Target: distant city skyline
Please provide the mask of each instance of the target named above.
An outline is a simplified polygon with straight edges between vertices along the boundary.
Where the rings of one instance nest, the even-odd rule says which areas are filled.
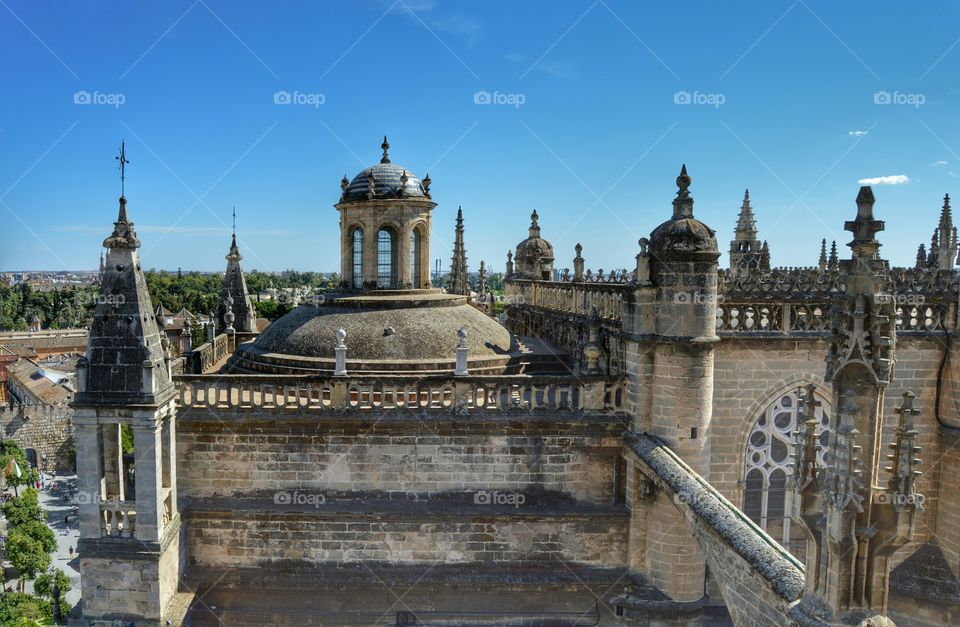
[[[156,5],[67,4],[56,8],[23,0],[5,0],[0,5],[0,53],[14,61],[3,69],[4,102],[0,110],[0,214],[3,226],[0,271],[42,267],[48,271],[92,269],[116,218],[120,181],[115,154],[126,141],[128,210],[142,243],[143,268],[222,271],[230,240],[232,207],[236,206],[238,239],[246,270],[336,272],[340,266],[336,209],[340,179],[378,161],[383,134],[390,137],[392,160],[422,177],[430,173],[435,202],[431,258],[450,264],[456,208],[464,207],[466,255],[472,272],[485,260],[490,273],[503,271],[507,252],[526,236],[530,212],[537,209],[544,237],[554,244],[558,268],[570,267],[578,241],[589,269],[631,268],[639,240],[668,218],[681,162],[689,166],[696,216],[712,227],[725,254],[746,187],[750,189],[760,237],[769,241],[773,266],[814,266],[823,237],[845,252],[859,184],[874,185],[877,218],[887,221],[881,254],[895,266],[913,265],[919,243],[929,244],[945,193],[960,194],[960,83],[959,7],[945,2],[915,6],[789,1],[735,7],[706,2],[653,6],[607,0],[544,4],[492,2],[477,5],[423,0],[364,0],[348,4],[287,3],[271,6],[210,0],[179,0]]]

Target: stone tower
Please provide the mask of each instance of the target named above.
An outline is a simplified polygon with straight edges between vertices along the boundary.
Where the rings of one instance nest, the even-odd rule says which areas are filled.
[[[469,295],[470,291],[468,276],[467,260],[463,237],[464,232],[462,208],[458,207],[455,231],[455,239],[449,279],[449,284],[447,288],[448,293],[463,295]]]
[[[857,199],[857,216],[843,227],[854,234],[851,259],[840,261],[840,270],[848,275],[846,293],[838,293],[832,301],[832,336],[827,355],[826,381],[832,384],[834,413],[825,469],[818,467],[816,452],[819,447],[813,394],[810,389],[803,404],[807,420],[798,432],[794,478],[796,492],[793,519],[803,527],[807,540],[805,594],[795,610],[801,615],[834,624],[854,624],[872,617],[881,624],[886,613],[890,555],[912,537],[915,513],[922,508],[923,498],[914,490],[918,449],[914,444],[917,433],[913,428],[913,394],[905,393],[891,466],[881,473],[882,412],[885,390],[892,379],[896,341],[894,300],[887,262],[880,257],[876,233],[884,229],[884,223],[873,216],[874,196],[871,187],[861,187]]]
[[[529,278],[537,280],[552,280],[554,258],[553,247],[549,242],[541,237],[541,231],[538,221],[539,217],[535,209],[531,215],[531,224],[529,228],[528,238],[517,245],[514,260],[514,273],[517,278]]]
[[[735,231],[735,238],[730,242],[729,257],[729,266],[736,276],[745,276],[765,266],[769,268],[769,251],[765,242],[760,242],[757,238],[756,222],[750,200],[748,188],[745,192]]]
[[[247,333],[252,333],[257,331],[255,311],[248,292],[241,264],[242,257],[237,246],[236,235],[234,231],[228,255],[226,255],[227,265],[222,284],[217,326],[221,328],[225,326],[225,319],[228,303],[233,317],[232,324],[236,332]]]
[[[78,366],[77,393],[73,402],[76,434],[80,531],[79,548],[84,624],[110,620],[159,625],[167,605],[177,588],[179,573],[180,519],[177,507],[174,402],[174,391],[166,336],[158,329],[136,249],[141,245],[126,212],[126,198],[121,196],[119,214],[113,233],[103,242],[108,252],[87,351]],[[134,461],[133,467],[125,467],[120,433],[127,428],[133,433]]]
[[[640,242],[634,291],[625,294],[624,321],[629,388],[627,397],[635,416],[633,431],[650,433],[667,443],[692,469],[708,480],[713,389],[714,347],[716,342],[717,264],[719,253],[714,231],[695,218],[689,189],[691,182],[684,165],[676,181],[678,188],[671,217]],[[648,495],[639,472],[632,472],[635,488],[631,508],[630,569],[644,574],[675,603],[694,603],[704,596],[705,564],[703,554],[680,513],[664,494]]]
[[[341,182],[341,199],[335,206],[340,214],[341,244],[341,274],[344,288],[350,290],[377,289],[425,289],[430,287],[429,267],[430,257],[431,212],[437,206],[431,199],[429,174],[422,181],[407,169],[392,163],[389,156],[389,143],[384,136],[380,163],[364,169],[349,182],[345,175]]]

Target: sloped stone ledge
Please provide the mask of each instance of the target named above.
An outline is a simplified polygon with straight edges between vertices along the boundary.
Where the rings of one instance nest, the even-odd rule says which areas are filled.
[[[651,478],[658,488],[671,495],[676,505],[691,526],[707,557],[724,593],[724,598],[733,615],[750,616],[755,622],[778,615],[781,623],[791,622],[787,617],[788,606],[801,597],[804,589],[804,570],[801,564],[684,462],[664,444],[649,435],[629,432],[623,435],[628,448],[635,453],[652,474]],[[757,589],[758,584],[766,589]]]

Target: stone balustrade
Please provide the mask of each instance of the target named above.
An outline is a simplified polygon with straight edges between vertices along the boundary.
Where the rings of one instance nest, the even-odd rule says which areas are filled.
[[[506,304],[513,306],[528,306],[562,312],[576,316],[591,316],[595,310],[600,319],[620,320],[622,314],[623,294],[629,286],[624,282],[589,282],[569,281],[563,282],[520,280],[511,280],[507,283],[506,294]]]
[[[101,502],[100,507],[101,515],[100,520],[102,536],[117,537],[134,537],[136,526],[136,501],[122,501],[115,499],[111,499]]]
[[[175,377],[178,393],[178,403],[181,408],[210,408],[240,410],[294,411],[328,411],[345,410],[443,412],[484,412],[517,413],[558,411],[581,412],[613,412],[625,410],[623,381],[610,382],[601,377],[550,377],[494,376],[420,377],[413,375],[327,377],[251,375],[193,375]]]
[[[187,359],[184,369],[184,373],[199,373],[206,372],[228,355],[228,338],[227,334],[223,333],[215,336],[213,340],[202,344],[183,356]]]
[[[832,297],[846,292],[845,276],[838,272],[813,268],[776,268],[770,271],[740,277],[728,270],[721,270],[718,276],[717,331],[722,337],[768,333],[784,335],[801,334],[825,334],[829,331]],[[520,312],[589,319],[596,314],[605,325],[620,325],[625,292],[638,287],[628,281],[626,273],[614,273],[601,279],[580,280],[542,281],[512,278],[505,281],[508,318],[522,322],[513,331],[521,335],[534,334],[549,329],[554,321],[545,319],[539,322],[519,316]],[[958,329],[958,276],[956,272],[919,269],[894,268],[889,271],[886,290],[896,302],[897,331],[925,333]]]

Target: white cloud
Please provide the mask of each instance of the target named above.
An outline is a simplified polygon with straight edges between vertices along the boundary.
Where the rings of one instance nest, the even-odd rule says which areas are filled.
[[[852,131],[848,131],[848,135],[851,136],[857,137],[861,137],[867,134],[868,134],[869,131],[863,130],[856,130]]]
[[[943,166],[947,165],[949,163],[948,162],[941,160],[940,160],[929,164],[930,167]]]
[[[861,179],[857,182],[862,185],[892,185],[905,184],[910,182],[910,178],[905,175],[892,175],[888,176],[885,176]]]

